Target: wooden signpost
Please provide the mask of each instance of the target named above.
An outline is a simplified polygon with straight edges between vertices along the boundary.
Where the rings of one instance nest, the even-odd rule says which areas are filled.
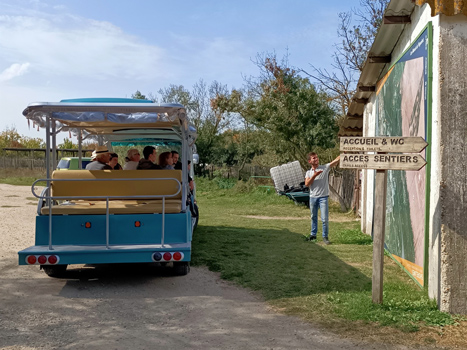
[[[340,137],[340,151],[347,152],[347,151],[352,152],[383,152],[406,153],[419,153],[429,145],[426,142],[422,137]]]
[[[340,155],[340,168],[363,169],[376,169],[375,184],[375,202],[373,224],[374,229],[373,236],[373,263],[372,286],[372,297],[373,303],[381,304],[383,300],[383,272],[386,204],[387,188],[387,170],[411,170],[418,171],[426,165],[425,159],[417,154],[427,147],[426,141],[421,137],[340,137],[340,152],[378,152],[373,154],[361,153],[344,153]]]
[[[371,169],[384,170],[418,170],[426,165],[425,159],[419,155],[405,154],[341,154],[340,167],[343,168]]]

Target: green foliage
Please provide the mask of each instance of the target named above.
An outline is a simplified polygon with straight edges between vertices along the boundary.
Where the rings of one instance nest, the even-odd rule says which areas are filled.
[[[168,88],[160,89],[159,92],[162,98],[161,103],[178,103],[184,105],[189,111],[193,106],[192,97],[190,92],[182,85],[177,85],[171,84]]]
[[[346,229],[339,231],[335,232],[335,235],[334,235],[340,244],[347,244],[368,245],[372,245],[372,241],[371,236],[362,233],[360,229]]]
[[[328,301],[334,304],[334,312],[341,317],[351,320],[361,320],[369,322],[377,322],[383,326],[392,326],[408,332],[417,331],[421,325],[434,326],[443,326],[455,324],[455,321],[451,315],[438,311],[436,302],[428,298],[425,292],[401,283],[388,282],[384,284],[383,299],[383,304],[379,305],[372,302],[371,295],[359,292],[346,294],[337,292],[330,293],[328,296]]]
[[[219,189],[229,189],[234,187],[237,181],[238,180],[234,179],[230,178],[230,179],[222,177],[215,177],[213,180],[217,185]]]
[[[138,89],[134,94],[131,95],[131,98],[134,99],[139,99],[146,100],[146,96],[142,94],[141,93]]]
[[[228,94],[219,95],[213,102],[213,107],[222,112],[233,112],[238,113],[249,123],[260,129],[268,131],[270,135],[270,146],[278,153],[284,156],[287,160],[298,159],[306,167],[306,153],[317,147],[326,148],[334,147],[338,128],[335,117],[334,111],[330,108],[327,95],[317,91],[311,82],[306,78],[301,77],[296,70],[288,67],[285,61],[279,66],[274,55],[267,55],[259,58],[257,64],[260,70],[261,77],[256,80],[249,80],[247,89],[243,91],[233,90]]]
[[[17,132],[16,128],[12,127],[10,128],[8,127],[0,133],[0,152],[3,154],[11,154],[2,150],[5,148],[40,148],[45,146],[43,140],[39,138],[33,138],[21,135]]]
[[[238,193],[250,193],[257,190],[257,186],[251,179],[247,181],[241,181],[243,180],[237,181],[237,182],[234,187],[234,191]]]
[[[63,143],[59,144],[58,147],[60,149],[78,149],[78,145],[73,143],[71,139],[65,138],[64,137]]]

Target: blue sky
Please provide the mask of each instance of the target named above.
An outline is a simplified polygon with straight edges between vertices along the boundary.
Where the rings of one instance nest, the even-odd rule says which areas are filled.
[[[57,101],[67,98],[90,97],[129,97],[138,89],[144,94],[153,93],[171,84],[182,85],[189,89],[201,78],[209,84],[215,79],[230,88],[243,86],[243,76],[255,75],[258,69],[251,61],[260,52],[274,52],[281,58],[288,48],[290,65],[310,71],[310,63],[317,67],[330,69],[331,58],[337,39],[338,14],[359,6],[359,0],[319,0],[221,1],[184,1],[180,0],[162,1],[36,0],[0,0],[0,128],[15,127],[23,136],[44,137],[43,132],[30,131],[21,111],[31,102]]]

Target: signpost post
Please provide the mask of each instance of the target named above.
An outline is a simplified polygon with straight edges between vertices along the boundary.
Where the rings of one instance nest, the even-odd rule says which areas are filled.
[[[340,137],[340,152],[353,152],[340,154],[340,167],[354,169],[376,169],[375,186],[375,208],[373,225],[374,229],[373,236],[373,263],[372,286],[372,297],[373,303],[381,304],[383,300],[383,272],[384,250],[386,205],[387,187],[387,170],[409,170],[418,171],[426,165],[425,159],[418,154],[412,154],[422,152],[428,145],[422,137],[396,137],[390,136],[386,137]],[[379,152],[374,154],[360,153],[353,153],[356,152]]]

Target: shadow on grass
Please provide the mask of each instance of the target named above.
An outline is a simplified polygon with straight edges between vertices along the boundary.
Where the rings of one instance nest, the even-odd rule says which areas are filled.
[[[213,226],[200,226],[194,235],[193,244],[192,265],[207,265],[211,270],[220,272],[222,278],[234,281],[241,285],[261,292],[266,299],[275,299],[296,297],[335,291],[371,291],[371,280],[357,269],[347,264],[328,251],[325,247],[315,243],[307,242],[303,236],[285,229],[253,229],[241,227]]]

